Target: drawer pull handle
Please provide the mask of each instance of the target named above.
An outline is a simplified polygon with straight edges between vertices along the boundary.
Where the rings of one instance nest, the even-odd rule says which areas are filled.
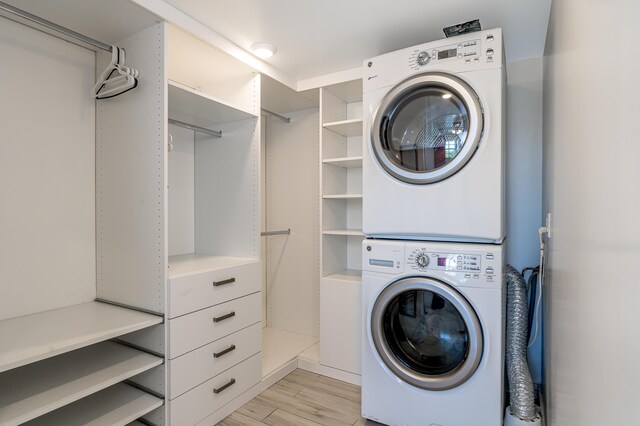
[[[214,323],[219,322],[224,320],[235,316],[237,314],[233,311],[229,313],[221,316],[219,317],[213,317],[213,321]]]
[[[217,358],[222,356],[236,349],[236,347],[235,345],[231,345],[230,347],[219,352],[213,354],[214,358]]]
[[[213,281],[213,283],[212,283],[214,287],[221,286],[227,284],[233,283],[235,282],[235,278],[231,278],[227,279],[219,281]]]
[[[220,393],[234,384],[235,384],[236,380],[232,378],[229,382],[219,388],[216,389],[215,387],[213,390],[214,394],[218,394]]]

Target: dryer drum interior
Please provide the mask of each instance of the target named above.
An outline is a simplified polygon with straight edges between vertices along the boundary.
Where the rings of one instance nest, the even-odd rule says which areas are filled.
[[[443,73],[425,73],[410,78],[398,84],[383,98],[375,114],[371,130],[371,141],[373,150],[380,165],[395,178],[408,183],[419,184],[435,183],[451,176],[463,168],[468,162],[479,145],[483,129],[483,112],[477,95],[469,85],[458,77]]]
[[[476,313],[462,295],[445,283],[433,279],[420,277],[400,280],[388,286],[377,299],[372,311],[371,324],[371,332],[374,344],[382,361],[397,377],[414,386],[429,390],[444,390],[456,387],[468,380],[475,372],[482,357],[483,345],[482,330]]]

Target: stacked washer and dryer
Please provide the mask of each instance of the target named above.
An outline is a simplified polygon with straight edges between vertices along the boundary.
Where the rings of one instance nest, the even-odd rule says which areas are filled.
[[[388,425],[419,426],[499,426],[502,422],[504,386],[504,288],[503,284],[505,223],[504,70],[502,31],[498,29],[462,35],[389,53],[364,62],[364,84],[365,144],[363,164],[363,230],[367,237],[363,244],[363,279],[362,416]]]

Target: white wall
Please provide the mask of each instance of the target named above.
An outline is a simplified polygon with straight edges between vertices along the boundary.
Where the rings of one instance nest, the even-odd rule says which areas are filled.
[[[633,270],[640,258],[640,192],[637,187],[640,177],[640,145],[637,134],[640,86],[640,62],[638,58],[640,3],[636,0],[562,0],[553,2],[545,56],[544,119],[544,171],[545,209],[552,213],[552,237],[549,243],[549,255],[545,320],[545,340],[547,426],[638,425],[636,409],[640,377],[639,300],[640,289]]]
[[[96,295],[95,182],[95,104],[90,95],[95,76],[95,56],[94,52],[0,17],[0,127],[2,134],[0,142],[0,264],[0,319],[8,318],[93,300]]]
[[[506,135],[507,161],[506,185],[507,189],[507,262],[521,271],[524,267],[538,265],[539,259],[538,229],[541,225],[542,175],[542,104],[543,64],[542,57],[507,63],[507,131]]]
[[[265,191],[266,231],[291,229],[291,234],[266,237],[267,301],[267,326],[316,337],[319,333],[319,165],[318,140],[319,112],[315,108],[283,114],[292,119],[288,124],[273,118],[267,119],[265,144],[266,156],[265,173],[266,186]]]

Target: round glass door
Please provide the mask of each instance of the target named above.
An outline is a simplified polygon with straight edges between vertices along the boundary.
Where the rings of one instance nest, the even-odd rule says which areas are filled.
[[[446,390],[460,385],[470,378],[476,370],[481,360],[483,347],[482,332],[478,318],[472,308],[462,295],[449,286],[439,281],[425,278],[408,278],[393,283],[380,294],[374,306],[371,321],[371,331],[374,344],[379,355],[384,363],[397,377],[414,386],[429,390]]]
[[[483,114],[478,98],[470,86],[456,76],[440,73],[425,73],[413,77],[402,82],[393,88],[384,98],[376,111],[371,130],[371,139],[373,150],[381,166],[394,177],[407,183],[422,184],[434,183],[443,180],[461,170],[470,159],[478,146],[483,128]]]

